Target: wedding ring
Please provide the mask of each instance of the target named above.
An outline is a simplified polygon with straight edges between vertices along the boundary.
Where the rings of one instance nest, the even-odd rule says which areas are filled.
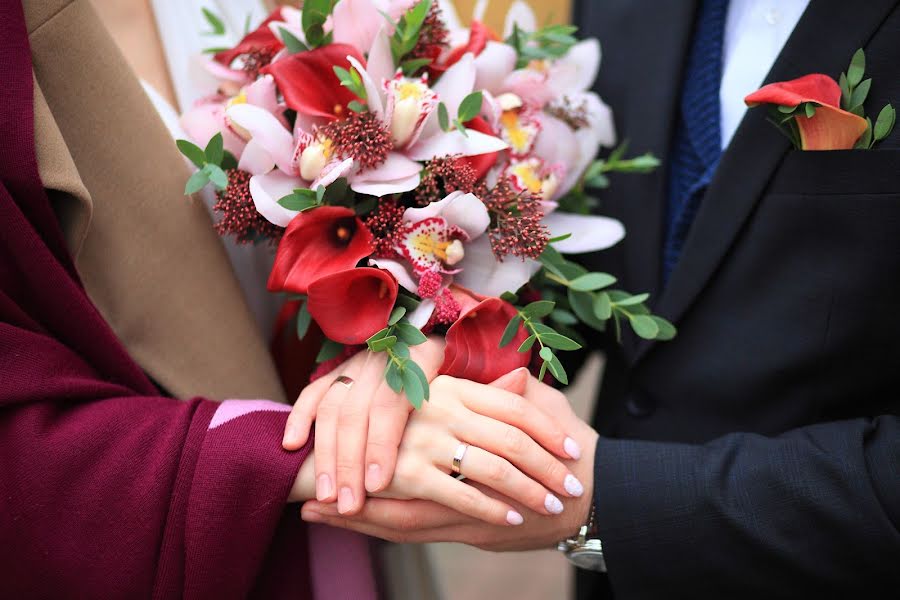
[[[339,375],[332,383],[331,386],[338,384],[345,386],[347,390],[351,389],[355,381],[351,378],[343,375]]]
[[[469,447],[468,444],[461,443],[457,448],[453,458],[451,468],[452,472],[456,475],[461,475],[461,463]]]

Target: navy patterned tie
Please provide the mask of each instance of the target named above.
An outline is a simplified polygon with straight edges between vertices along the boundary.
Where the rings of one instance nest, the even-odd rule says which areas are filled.
[[[684,76],[681,101],[669,168],[667,227],[663,260],[663,283],[667,282],[679,258],[691,225],[698,210],[701,199],[713,176],[721,154],[721,120],[719,94],[722,75],[722,51],[728,0],[702,0],[695,22],[693,40]]]

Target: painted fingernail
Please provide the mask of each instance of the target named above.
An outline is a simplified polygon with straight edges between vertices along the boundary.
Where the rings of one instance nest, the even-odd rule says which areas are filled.
[[[365,482],[365,486],[368,491],[371,492],[377,491],[380,487],[382,483],[382,478],[380,466],[375,463],[373,463],[368,466]]]
[[[511,525],[520,525],[525,521],[522,515],[516,511],[510,510],[507,514],[506,521]]]
[[[576,460],[580,459],[581,455],[581,451],[580,447],[575,440],[568,436],[564,441],[564,449],[567,454],[572,458]]]
[[[555,496],[551,494],[547,494],[545,500],[544,505],[548,512],[552,514],[558,514],[563,513],[564,507],[561,501]]]
[[[349,512],[354,507],[354,496],[352,490],[348,487],[341,487],[338,498],[338,512],[342,514]]]
[[[574,476],[570,474],[565,477],[564,483],[564,487],[567,492],[571,495],[575,497],[579,497],[583,495],[584,491],[582,483]]]
[[[325,501],[331,496],[333,488],[329,474],[322,473],[317,479],[316,484],[316,496],[318,501]]]

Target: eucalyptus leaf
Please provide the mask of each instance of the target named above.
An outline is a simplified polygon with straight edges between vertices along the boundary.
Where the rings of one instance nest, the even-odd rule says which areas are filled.
[[[397,336],[403,341],[411,346],[419,345],[427,341],[427,336],[409,322],[400,322],[395,327]]]
[[[445,104],[442,101],[438,106],[438,119],[440,128],[445,132],[448,132],[450,129],[450,122],[448,110]]]
[[[466,96],[460,105],[458,113],[458,120],[464,123],[473,119],[479,115],[483,104],[483,93],[480,91],[476,91]]]
[[[211,27],[211,31],[207,32],[206,35],[222,35],[227,31],[224,23],[220,17],[206,7],[202,7],[201,10],[204,17],[207,22]]]
[[[577,292],[570,289],[568,293],[569,304],[573,311],[584,324],[599,331],[605,330],[605,324],[603,320],[598,319],[594,312],[594,295],[586,292]]]
[[[403,379],[401,375],[401,371],[394,361],[389,361],[385,371],[385,380],[393,391],[398,394],[402,393],[403,389]]]
[[[530,351],[534,345],[537,339],[537,335],[531,335],[521,344],[517,350],[520,353],[524,353]]]
[[[551,333],[541,336],[541,342],[547,346],[558,350],[571,351],[578,350],[582,348],[580,344],[569,338],[558,333]]]
[[[638,305],[643,303],[649,298],[649,294],[644,293],[623,299],[616,302],[616,305],[625,307]]]
[[[593,313],[599,320],[606,321],[612,316],[612,304],[609,295],[605,292],[599,292],[594,300],[593,307]]]
[[[847,74],[848,83],[851,88],[854,88],[860,84],[865,72],[866,63],[865,54],[862,48],[860,48],[853,55]]]
[[[425,373],[419,365],[410,359],[405,365],[405,369],[413,373],[419,380],[422,386],[424,394],[424,400],[430,400],[430,389],[428,379]]]
[[[650,340],[655,339],[660,330],[659,326],[653,317],[645,315],[630,316],[630,324],[637,335],[642,338]]]
[[[653,316],[651,317],[657,325],[659,330],[656,339],[660,341],[668,341],[675,338],[677,334],[677,331],[674,325],[665,319],[657,316]]]
[[[224,143],[222,134],[219,132],[214,135],[209,141],[204,151],[204,154],[207,162],[216,165],[220,165],[224,156]]]
[[[874,128],[874,141],[880,141],[886,138],[891,132],[894,126],[896,118],[896,110],[889,104],[882,109],[877,118]]]
[[[391,348],[397,343],[398,339],[396,336],[390,335],[377,340],[368,342],[368,348],[373,352],[384,352]]]
[[[190,195],[196,193],[209,183],[209,176],[208,171],[202,170],[194,173],[188,180],[185,187],[185,194]]]
[[[569,282],[569,287],[576,291],[587,292],[594,291],[608,287],[617,282],[616,278],[608,274],[602,273],[587,273]]]
[[[220,167],[213,163],[209,163],[204,168],[207,172],[209,176],[209,180],[220,190],[226,189],[228,185],[228,179],[227,175]]]
[[[407,312],[407,309],[401,306],[394,308],[391,314],[388,321],[388,325],[392,326],[398,323],[400,319],[404,317]]]
[[[544,300],[533,302],[522,309],[521,312],[527,319],[539,319],[549,315],[555,309],[555,302]]]
[[[340,355],[344,348],[342,344],[326,339],[323,344],[317,356],[316,361],[318,363],[322,363],[336,358]]]
[[[176,145],[181,153],[186,157],[198,168],[203,168],[206,162],[206,156],[202,148],[185,139],[176,139]]]
[[[545,361],[551,361],[554,356],[552,349],[548,347],[542,347],[538,355]]]
[[[578,319],[569,311],[561,309],[554,309],[550,315],[551,320],[561,325],[565,325],[570,326],[577,325]]]
[[[869,93],[871,87],[872,79],[870,78],[861,82],[852,92],[850,102],[850,109],[851,111],[859,107],[862,107]]]
[[[522,322],[522,316],[516,315],[510,320],[503,333],[499,345],[500,349],[508,345],[512,342],[516,335]]]
[[[296,324],[296,332],[298,339],[303,340],[308,333],[312,320],[311,316],[307,308],[306,302],[302,302],[297,313]]]
[[[554,355],[548,362],[549,370],[555,379],[564,385],[568,385],[569,382],[567,374],[562,364],[559,360],[557,356]]]
[[[407,366],[400,373],[402,380],[404,389],[407,399],[417,410],[421,408],[425,399],[425,390],[420,379],[414,371]]]

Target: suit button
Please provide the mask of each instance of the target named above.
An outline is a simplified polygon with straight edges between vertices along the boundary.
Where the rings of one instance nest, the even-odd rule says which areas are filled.
[[[638,392],[636,392],[631,394],[631,395],[626,402],[626,410],[632,417],[639,418],[645,418],[651,415],[655,409],[655,402],[645,394]]]

